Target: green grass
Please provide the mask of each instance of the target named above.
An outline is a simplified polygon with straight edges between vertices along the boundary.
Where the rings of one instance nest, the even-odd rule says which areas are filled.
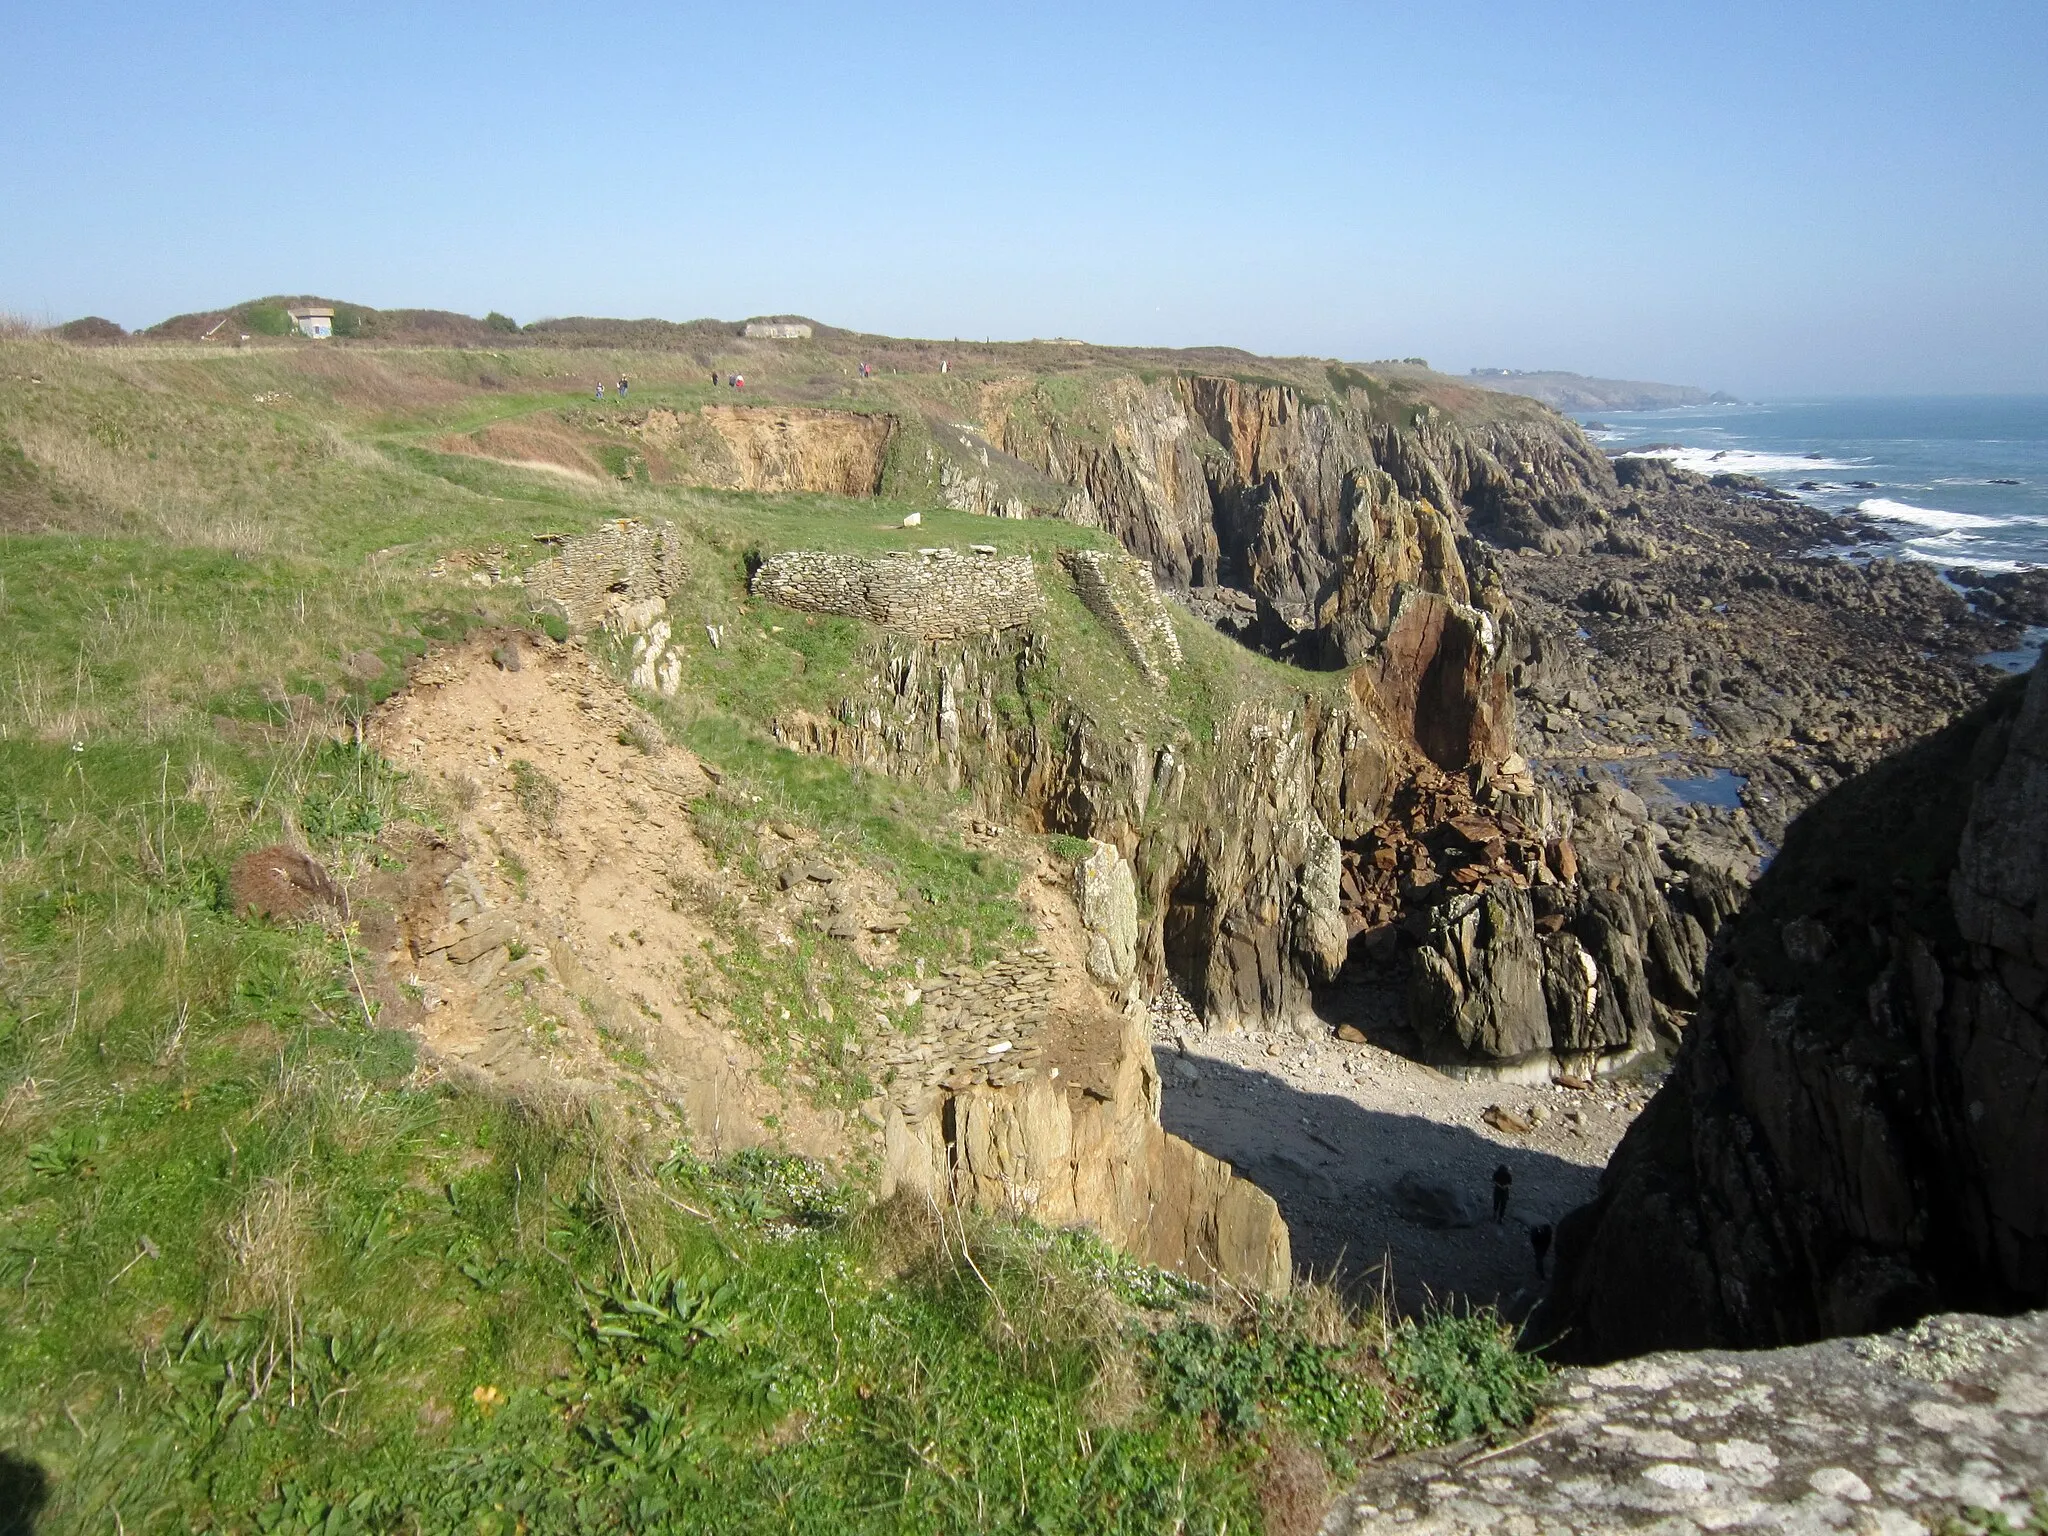
[[[710,1164],[623,1104],[573,1111],[453,1091],[374,1013],[360,936],[334,919],[281,928],[230,911],[229,870],[240,853],[292,836],[348,877],[390,859],[394,828],[436,816],[422,790],[355,745],[355,724],[430,646],[524,618],[515,588],[432,574],[442,556],[483,551],[512,573],[546,553],[532,538],[616,516],[667,516],[683,531],[690,575],[670,611],[687,644],[683,696],[652,706],[664,729],[724,772],[692,817],[732,880],[765,881],[763,823],[795,822],[820,856],[892,887],[908,920],[890,965],[869,969],[844,942],[807,931],[768,947],[743,926],[717,962],[730,1018],[777,1076],[849,1112],[871,1088],[853,1045],[900,977],[1023,941],[1017,867],[959,842],[963,796],[778,748],[766,726],[794,708],[829,712],[866,685],[892,643],[859,623],[768,612],[743,591],[749,553],[989,543],[1042,560],[1051,596],[1041,660],[1006,667],[998,708],[1056,733],[1075,707],[1196,756],[1230,709],[1329,686],[1183,624],[1190,665],[1165,694],[1149,689],[1052,572],[1058,547],[1105,537],[1058,522],[993,522],[916,501],[725,495],[631,483],[592,487],[430,448],[433,437],[580,403],[591,377],[633,375],[635,404],[709,398],[691,359],[611,350],[377,351],[296,344],[91,350],[0,340],[0,1450],[48,1478],[41,1531],[1070,1531],[1253,1532],[1271,1437],[1306,1440],[1336,1469],[1380,1447],[1497,1430],[1526,1412],[1533,1379],[1490,1318],[1393,1322],[1346,1313],[1318,1291],[1287,1307],[1233,1307],[1074,1234],[866,1203],[858,1181],[764,1152]],[[975,380],[891,377],[888,409],[971,410]],[[533,766],[515,776],[521,815],[545,827],[560,791]],[[762,370],[755,400],[815,387]]]

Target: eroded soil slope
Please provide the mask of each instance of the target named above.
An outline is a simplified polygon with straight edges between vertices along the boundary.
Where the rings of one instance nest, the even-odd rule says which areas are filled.
[[[719,1151],[767,1140],[764,1119],[773,1115],[780,1142],[809,1154],[836,1159],[847,1151],[844,1117],[762,1084],[754,1051],[713,1021],[721,981],[711,953],[722,943],[710,920],[721,904],[740,902],[692,828],[687,802],[710,785],[692,754],[664,743],[654,724],[580,647],[538,645],[527,635],[508,635],[475,642],[431,658],[369,724],[372,743],[444,801],[450,820],[447,843],[411,860],[410,883],[389,915],[383,956],[399,1014],[444,1062],[521,1091],[583,1091],[638,1084],[653,1114],[680,1110],[692,1135]]]

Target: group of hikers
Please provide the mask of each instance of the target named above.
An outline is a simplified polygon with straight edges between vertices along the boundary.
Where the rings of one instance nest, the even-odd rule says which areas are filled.
[[[722,376],[718,370],[714,370],[709,374],[713,388],[727,385],[736,391],[744,391],[746,386],[744,377],[736,372]],[[616,398],[622,401],[627,397],[629,390],[629,379],[622,374],[616,384]],[[862,360],[858,365],[861,379],[873,378],[872,366]],[[606,398],[606,385],[601,379],[595,387],[594,399],[601,401]],[[942,361],[941,372],[947,371],[947,365]]]

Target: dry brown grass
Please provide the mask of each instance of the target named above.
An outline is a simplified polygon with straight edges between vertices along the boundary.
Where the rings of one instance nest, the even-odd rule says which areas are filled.
[[[287,1325],[295,1317],[302,1288],[310,1239],[308,1201],[303,1191],[288,1176],[265,1178],[250,1191],[235,1214],[222,1226],[221,1243],[226,1262],[223,1280],[228,1312],[263,1313],[275,1324]]]
[[[1311,1536],[1320,1529],[1331,1499],[1330,1473],[1319,1451],[1292,1433],[1275,1429],[1265,1435],[1264,1454],[1257,1466],[1259,1502],[1266,1536]]]

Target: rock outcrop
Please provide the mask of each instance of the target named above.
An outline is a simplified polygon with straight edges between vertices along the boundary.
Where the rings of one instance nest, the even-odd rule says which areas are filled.
[[[880,491],[900,424],[892,415],[788,406],[709,405],[691,413],[659,405],[643,413],[601,417],[581,424],[602,435],[620,433],[637,442],[654,480],[763,492],[810,492],[869,498]]]
[[[1450,768],[1509,750],[1509,701],[1495,642],[1507,609],[1497,587],[1474,587],[1457,547],[1463,518],[1476,517],[1499,538],[1549,548],[1571,547],[1616,491],[1612,469],[1569,422],[1541,411],[1493,411],[1471,426],[1425,405],[1393,419],[1367,388],[1346,381],[1326,399],[1308,399],[1292,387],[1197,376],[1151,384],[1122,380],[1097,402],[1096,419],[1081,419],[1037,390],[1013,392],[990,431],[996,445],[1084,494],[1087,519],[1109,529],[1168,586],[1193,592],[1235,592],[1254,605],[1257,620],[1241,629],[1263,647],[1318,667],[1366,664],[1389,714],[1411,729],[1433,759]]]
[[[1962,721],[1835,790],[1792,825],[1782,852],[1716,947],[1699,1012],[1670,1079],[1618,1150],[1595,1202],[1561,1225],[1556,1281],[1540,1325],[1573,1357],[1604,1359],[1665,1347],[1770,1346],[1893,1326],[1944,1307],[2007,1313],[2048,1299],[2048,908],[2048,669],[2039,668]]]
[[[1554,1380],[1532,1433],[1494,1449],[1475,1442],[1377,1464],[1328,1514],[1324,1536],[1474,1536],[1485,1533],[1771,1530],[1794,1532],[1862,1531],[1911,1536],[1944,1531],[1966,1507],[1987,1510],[2025,1529],[2031,1497],[2048,1488],[2048,1313],[2007,1320],[1955,1315],[1932,1318],[1906,1333],[1756,1353],[1659,1354],[1600,1369],[1563,1371]]]

